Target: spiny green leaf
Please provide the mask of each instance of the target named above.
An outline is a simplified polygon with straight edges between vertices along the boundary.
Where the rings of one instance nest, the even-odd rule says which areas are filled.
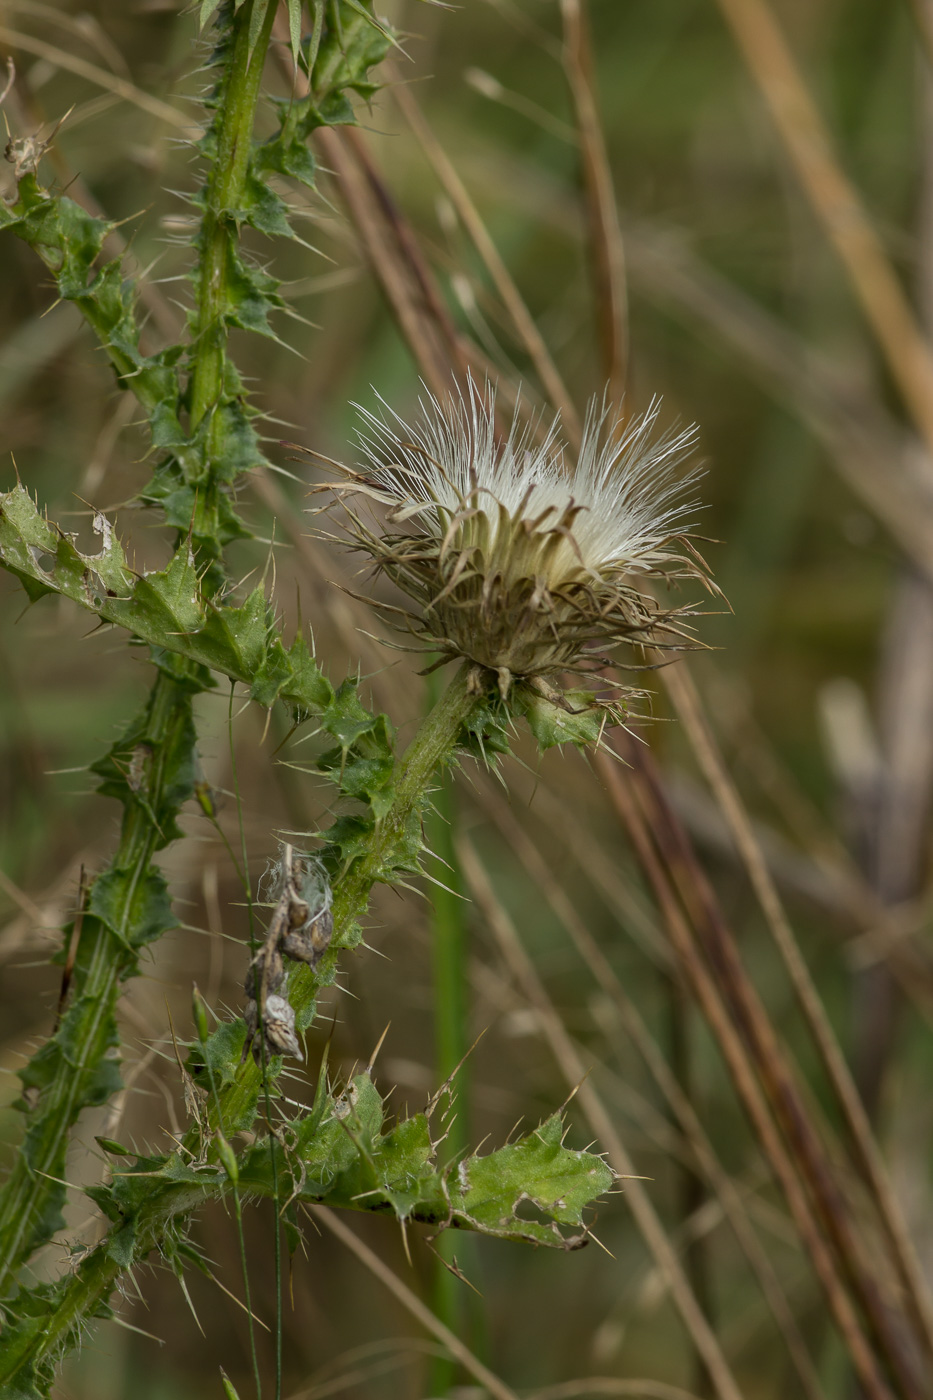
[[[312,1116],[294,1123],[294,1146],[286,1151],[277,1145],[276,1173],[291,1170],[293,1179],[301,1181],[299,1195],[334,1206],[373,1211],[390,1211],[400,1219],[457,1225],[483,1233],[565,1249],[577,1247],[586,1240],[585,1208],[612,1187],[616,1177],[600,1156],[564,1148],[562,1116],[556,1114],[522,1140],[484,1156],[473,1155],[461,1163],[440,1164],[426,1115],[419,1114],[387,1126],[384,1102],[368,1074],[360,1074],[338,1097],[328,1095]],[[271,1192],[274,1175],[267,1144],[258,1144],[247,1152],[240,1164],[241,1186]],[[292,1156],[302,1163],[300,1171],[288,1164]]]
[[[475,706],[464,726],[458,747],[488,766],[498,757],[508,755],[510,751],[508,732],[509,713],[502,701],[491,693]]]
[[[457,1218],[487,1233],[565,1247],[579,1242],[579,1237],[568,1240],[560,1227],[584,1227],[582,1212],[587,1205],[610,1189],[616,1178],[612,1170],[600,1157],[563,1148],[563,1120],[557,1113],[524,1139],[483,1157],[475,1155],[466,1159],[449,1181],[451,1208]],[[519,1213],[526,1202],[545,1220],[528,1219]]]
[[[266,183],[254,169],[250,169],[247,174],[244,193],[243,212],[250,226],[270,237],[280,237],[291,238],[293,232],[288,219],[289,207],[284,199]],[[274,295],[280,282],[266,274],[262,274],[262,281],[257,280],[257,289],[252,294],[257,301],[261,295],[267,305],[267,316],[272,310],[281,309],[284,304],[281,297]]]
[[[277,5],[279,0],[253,0],[253,7],[250,17],[250,23],[248,47],[249,58],[251,60],[263,26],[270,3]]]
[[[123,553],[114,535],[101,555],[82,555],[71,538],[43,519],[25,488],[18,486],[0,497],[0,563],[18,575],[70,598],[105,621],[121,625],[140,638],[195,665],[207,666],[248,685],[257,679],[257,690],[267,700],[282,698],[304,716],[335,706],[335,694],[300,638],[286,652],[261,589],[255,590],[241,607],[219,607],[202,599],[195,563],[184,541],[166,569],[135,578],[123,562]],[[363,732],[388,734],[387,722],[380,723],[357,702],[350,706],[345,694],[332,714],[335,725],[346,720]],[[101,576],[119,584],[122,591],[94,584]]]
[[[221,1367],[221,1378],[226,1400],[240,1400],[239,1394],[233,1384],[229,1379],[224,1370]]]
[[[582,747],[597,743],[606,722],[606,709],[594,703],[592,692],[581,690],[566,690],[559,704],[527,686],[516,687],[515,704],[524,714],[540,749],[546,750],[554,746],[569,743]]]
[[[145,708],[103,758],[91,765],[91,771],[102,779],[99,791],[121,801],[126,808],[139,807],[146,812],[159,835],[158,849],[181,836],[176,820],[180,807],[193,796],[197,776],[196,739],[189,688],[183,682],[179,687],[178,703],[170,725],[156,746],[152,694]],[[177,664],[166,669],[173,673],[173,684],[182,668]]]
[[[299,61],[301,38],[302,16],[302,0],[287,0],[290,39],[293,62],[297,66]]]
[[[199,26],[202,30],[219,7],[221,0],[202,0],[199,15]]]
[[[111,868],[97,877],[91,888],[88,903],[88,911],[103,922],[117,939],[129,949],[136,950],[155,940],[165,932],[177,926],[165,877],[156,868],[150,868],[141,880],[134,871]]]

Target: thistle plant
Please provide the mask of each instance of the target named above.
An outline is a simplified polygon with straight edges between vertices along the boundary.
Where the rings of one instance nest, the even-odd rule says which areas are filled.
[[[500,437],[492,391],[467,384],[462,397],[428,404],[412,429],[390,413],[365,416],[362,471],[347,473],[341,492],[351,539],[408,598],[403,608],[377,601],[417,644],[458,669],[403,754],[396,751],[395,725],[412,718],[370,713],[355,674],[336,685],[324,674],[303,631],[289,644],[262,584],[244,596],[227,575],[225,547],[250,535],[236,502],[245,475],[266,465],[260,413],[227,351],[231,327],[273,337],[283,303],[275,278],[240,247],[245,225],[268,237],[293,237],[283,182],[316,183],[311,133],[354,120],[354,101],[372,96],[392,35],[362,0],[289,0],[280,11],[307,94],[273,97],[276,129],[262,142],[253,136],[277,0],[205,0],[199,15],[212,40],[200,157],[187,339],[152,353],[142,350],[134,289],[117,260],[99,264],[109,225],[39,179],[44,144],[28,132],[8,148],[16,189],[0,208],[0,226],[30,245],[106,350],[121,389],[135,395],[145,413],[156,466],[137,499],[160,512],[172,544],[165,568],[137,573],[113,521],[95,512],[99,551],[85,554],[20,483],[0,497],[0,563],[20,580],[31,602],[57,594],[149,650],[153,683],[145,707],[93,768],[102,793],[123,803],[121,837],[111,863],[80,888],[74,922],[62,931],[63,957],[71,968],[62,1018],[21,1073],[23,1136],[16,1164],[0,1190],[0,1396],[48,1396],[59,1361],[111,1307],[124,1277],[149,1258],[178,1272],[207,1266],[187,1237],[192,1214],[211,1197],[230,1200],[238,1226],[246,1197],[274,1197],[277,1218],[297,1232],[299,1205],[314,1202],[567,1249],[587,1242],[587,1208],[614,1184],[600,1155],[565,1148],[562,1113],[500,1150],[448,1160],[435,1095],[424,1112],[391,1124],[369,1069],[336,1086],[322,1067],[310,1106],[297,1111],[279,1092],[284,1060],[301,1060],[321,989],[333,983],[341,954],[358,946],[373,886],[409,882],[426,864],[424,824],[437,778],[464,761],[507,762],[510,725],[524,714],[540,745],[598,742],[605,722],[622,714],[624,694],[608,705],[589,690],[563,689],[562,675],[598,670],[613,646],[678,647],[689,643],[688,608],[665,608],[646,587],[650,580],[709,582],[690,540],[675,469],[692,442],[688,432],[650,440],[658,410],[624,426],[607,407],[591,406],[579,459],[568,464],[555,427],[513,425]],[[62,1231],[68,1137],[84,1110],[106,1103],[121,1086],[116,1004],[144,949],[176,924],[170,888],[154,857],[181,836],[178,815],[192,801],[214,816],[199,764],[193,698],[221,683],[241,687],[258,706],[279,705],[322,737],[315,760],[340,805],[333,826],[279,852],[260,900],[269,913],[266,933],[242,952],[243,1014],[225,1018],[195,995],[182,1075],[190,1122],[171,1153],[142,1155],[107,1141],[114,1168],[87,1193],[110,1224],[102,1240],[49,1283],[30,1282],[29,1261]],[[385,528],[365,523],[350,501],[359,492],[388,508]]]
[[[505,702],[514,683],[569,708],[556,681],[564,671],[590,673],[612,663],[603,651],[627,643],[643,656],[649,647],[679,647],[692,640],[684,625],[690,606],[665,608],[638,583],[688,579],[712,587],[704,562],[688,539],[687,518],[697,505],[683,502],[685,482],[676,471],[695,443],[694,429],[651,437],[661,407],[654,402],[645,414],[627,425],[605,401],[589,403],[579,455],[573,463],[559,437],[559,417],[548,426],[523,424],[519,400],[507,436],[499,436],[492,385],[480,390],[470,378],[465,391],[441,403],[430,395],[421,404],[421,420],[409,427],[387,405],[382,417],[363,411],[363,471],[345,471],[350,480],[340,493],[347,513],[349,538],[410,600],[406,609],[373,600],[395,625],[439,657],[436,667],[454,658],[470,664],[470,688],[485,692],[492,672]],[[374,531],[345,503],[354,493],[366,495],[389,508],[389,530]]]

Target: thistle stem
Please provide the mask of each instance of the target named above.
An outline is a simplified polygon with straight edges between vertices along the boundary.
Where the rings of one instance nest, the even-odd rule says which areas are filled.
[[[394,802],[382,822],[377,826],[369,851],[354,864],[335,889],[333,911],[337,930],[351,926],[365,910],[372,887],[378,881],[388,881],[409,845],[411,823],[424,804],[425,794],[438,768],[448,760],[454,749],[461,729],[477,702],[477,697],[468,687],[469,664],[464,663],[438,702],[426,717],[402,759]]]
[[[206,187],[201,237],[197,306],[197,340],[193,360],[190,391],[190,418],[194,430],[223,397],[225,385],[227,328],[225,316],[230,304],[229,281],[232,251],[237,238],[254,123],[266,53],[277,6],[270,3],[253,47],[249,46],[253,0],[248,0],[245,11],[236,17],[231,57],[224,79],[222,107],[217,136],[217,148]],[[205,461],[209,464],[213,457],[215,425],[210,424]]]
[[[150,697],[145,741],[150,753],[143,781],[149,800],[126,805],[120,840],[111,868],[131,874],[116,920],[121,938],[117,938],[103,922],[88,913],[83,917],[71,1004],[57,1031],[38,1054],[47,1062],[61,1045],[67,1071],[53,1074],[27,1116],[25,1143],[0,1194],[0,1293],[7,1292],[15,1272],[42,1233],[48,1214],[56,1210],[68,1133],[88,1099],[88,1078],[110,1050],[112,1017],[122,975],[132,963],[132,943],[135,895],[163,839],[153,814],[162,804],[161,788],[165,780],[164,754],[172,748],[178,726],[189,723],[189,692],[159,670]]]
[[[439,1085],[450,1080],[454,1111],[447,1136],[447,1148],[453,1158],[464,1158],[469,1147],[469,1065],[464,1062],[469,1048],[468,950],[466,946],[466,926],[454,837],[457,808],[450,774],[443,774],[424,824],[424,837],[437,862],[437,885],[431,885],[431,905],[433,912],[434,1004],[434,1071]],[[455,1336],[463,1336],[466,1320],[464,1287],[447,1266],[470,1240],[456,1238],[446,1230],[435,1245],[438,1256],[434,1278],[434,1313]],[[449,1393],[457,1379],[458,1365],[446,1354],[431,1364],[430,1393],[439,1397]],[[428,690],[430,704],[438,701],[437,671],[430,674]]]
[[[408,846],[408,836],[437,770],[448,762],[455,749],[463,725],[478,701],[468,686],[469,667],[464,664],[422,724],[401,761],[395,800],[376,832],[370,849],[335,888],[333,910],[338,931],[364,915],[373,884],[388,876]],[[82,1321],[108,1300],[122,1271],[118,1249],[108,1249],[109,1236],[84,1261],[67,1287],[52,1321],[30,1336],[17,1336],[14,1346],[0,1344],[0,1386],[28,1363],[37,1364],[77,1331]],[[139,1260],[158,1245],[172,1221],[196,1208],[219,1188],[173,1186],[164,1193],[155,1193],[149,1207],[143,1207],[135,1224],[136,1236],[135,1258]],[[237,1122],[245,1104],[256,1099],[260,1084],[261,1070],[250,1057],[241,1064],[233,1082],[220,1087],[209,1111],[211,1132],[225,1122]],[[303,967],[293,980],[289,995],[298,1012],[311,1006],[319,984],[313,974]],[[194,1150],[200,1135],[197,1126],[188,1134],[184,1145]],[[207,1152],[209,1161],[217,1156],[216,1144]]]
[[[335,884],[332,910],[338,947],[340,934],[354,925],[365,913],[374,883],[389,881],[412,847],[411,828],[425,802],[425,796],[438,769],[450,760],[463,725],[477,703],[477,696],[468,688],[469,665],[465,663],[423,722],[401,760],[393,804],[373,833],[370,847]],[[219,1109],[229,1121],[237,1121],[257,1095],[262,1071],[250,1057],[241,1065],[235,1080],[220,1091]],[[297,967],[289,984],[289,997],[298,1017],[312,1009],[320,984],[318,977],[306,967]],[[212,1129],[221,1122],[211,1120]]]
[[[439,1084],[450,1080],[454,1108],[446,1146],[453,1159],[465,1157],[469,1144],[469,1067],[465,1060],[469,1050],[467,934],[454,839],[456,808],[451,775],[442,776],[425,824],[426,843],[438,862],[437,879],[443,883],[431,885],[433,926],[435,1075]],[[462,1336],[465,1321],[464,1288],[446,1264],[452,1263],[454,1251],[469,1242],[464,1238],[457,1241],[452,1232],[443,1232],[436,1244],[438,1254],[433,1289],[435,1314],[454,1335]],[[446,1355],[437,1357],[431,1369],[430,1394],[440,1396],[448,1395],[456,1380],[458,1368],[452,1357]],[[435,672],[429,679],[429,697],[436,701],[437,685]]]

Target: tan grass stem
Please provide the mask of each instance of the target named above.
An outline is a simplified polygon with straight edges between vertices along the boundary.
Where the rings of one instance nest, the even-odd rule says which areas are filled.
[[[856,188],[843,171],[834,150],[831,136],[805,83],[788,44],[765,0],[716,0],[770,112],[782,142],[816,214],[844,266],[902,397],[929,449],[933,454],[933,354]]]
[[[591,262],[594,308],[601,361],[613,401],[621,405],[626,392],[629,368],[628,306],[625,253],[606,145],[594,91],[593,65],[586,0],[560,0],[564,43],[564,68],[572,98],[582,160],[582,172]]]
[[[620,1176],[629,1177],[624,1191],[637,1225],[668,1287],[686,1328],[707,1369],[720,1400],[742,1400],[742,1394],[717,1339],[698,1304],[683,1267],[641,1181],[634,1176],[632,1160],[606,1108],[592,1083],[586,1077],[588,1068],[581,1059],[516,932],[513,922],[499,903],[472,845],[465,839],[457,846],[462,869],[499,945],[512,976],[538,1014],[541,1028],[570,1090],[576,1088],[576,1096],[611,1165]]]
[[[61,48],[0,23],[0,42],[15,50],[22,50],[87,80],[164,122],[190,134],[196,129],[197,124],[195,120],[115,74]]]
[[[610,963],[537,848],[503,802],[483,793],[479,798],[488,817],[495,821],[507,842],[568,933],[579,954],[601,988],[611,1000],[620,1020],[680,1125],[694,1157],[713,1188],[756,1277],[795,1366],[804,1392],[812,1400],[822,1400],[825,1394],[808,1351],[768,1255],[757,1236],[736,1185],[722,1165],[699,1118]]]
[[[761,1141],[764,1153],[781,1185],[802,1244],[824,1289],[829,1306],[869,1400],[892,1400],[890,1392],[820,1228],[803,1184],[801,1164],[789,1156],[766,1103],[735,1021],[733,1007],[726,1002],[703,957],[694,933],[649,833],[655,830],[654,814],[643,812],[644,784],[638,781],[639,802],[635,798],[636,782],[631,775],[623,775],[615,759],[603,755],[597,760],[611,799],[629,835],[638,858],[656,896],[672,944],[687,979],[719,1045],[739,1097]]]
[[[633,1397],[637,1400],[699,1400],[695,1393],[686,1391],[680,1387],[649,1379],[624,1379],[612,1377],[588,1377],[551,1386],[533,1393],[527,1400],[573,1400],[586,1396]]]
[[[654,762],[645,747],[628,742],[625,755],[637,770],[635,781],[647,823],[697,935],[699,946],[709,963],[794,1160],[807,1187],[828,1243],[836,1253],[842,1273],[859,1301],[874,1338],[906,1398],[926,1395],[916,1368],[916,1358],[905,1337],[898,1309],[884,1293],[891,1281],[878,1268],[879,1261],[863,1249],[863,1232],[852,1218],[839,1182],[839,1164],[830,1158],[813,1121],[788,1058],[745,967],[715,895],[674,812],[668,804]]]
[[[929,1356],[933,1359],[933,1305],[904,1221],[859,1095],[806,964],[738,792],[719,751],[687,666],[665,667],[663,674],[667,689],[690,740],[701,769],[727,821],[756,896],[790,978],[828,1076],[842,1108],[858,1162],[873,1199],[920,1336]]]
[[[316,1223],[330,1231],[392,1294],[405,1309],[450,1352],[453,1357],[497,1400],[518,1400],[516,1393],[483,1363],[450,1331],[400,1278],[333,1212],[322,1206],[310,1205],[303,1208]]]
[[[578,413],[534,320],[467,189],[440,143],[434,135],[409,88],[397,82],[391,93],[442,185],[485,266],[521,340],[537,372],[542,385],[553,407],[560,411],[564,432],[574,447],[579,447],[582,429]]]

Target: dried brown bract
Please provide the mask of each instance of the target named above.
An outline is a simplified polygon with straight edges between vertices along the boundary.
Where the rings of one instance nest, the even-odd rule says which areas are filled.
[[[261,1059],[262,1047],[255,1037],[261,1020],[266,1053],[270,1055],[286,1054],[301,1060],[301,1049],[296,1033],[294,1011],[283,992],[286,980],[285,958],[302,962],[314,970],[329,945],[333,930],[330,886],[322,865],[315,857],[284,845],[281,860],[271,864],[264,880],[275,903],[264,944],[250,964],[245,981],[247,1041],[256,1059]]]

